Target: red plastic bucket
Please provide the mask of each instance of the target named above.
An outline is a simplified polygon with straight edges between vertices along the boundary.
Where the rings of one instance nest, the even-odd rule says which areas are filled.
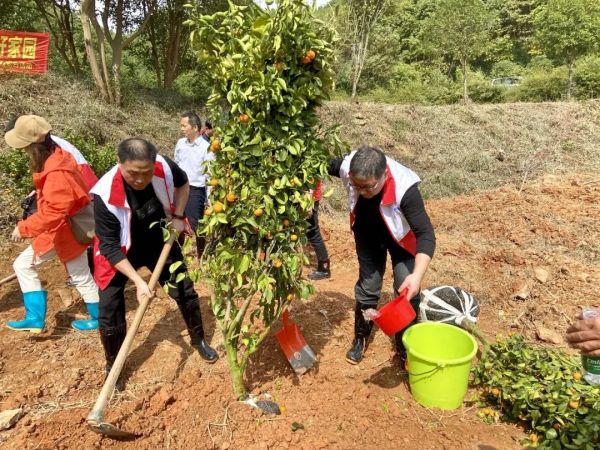
[[[404,289],[400,294],[400,295],[382,307],[379,311],[379,317],[372,319],[386,335],[391,336],[407,327],[416,317],[416,313],[406,296],[407,289]]]

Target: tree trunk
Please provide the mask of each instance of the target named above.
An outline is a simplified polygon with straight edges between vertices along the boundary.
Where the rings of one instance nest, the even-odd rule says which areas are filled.
[[[463,103],[467,103],[469,99],[468,94],[468,85],[467,64],[467,59],[463,58],[461,62],[462,66],[463,78]]]
[[[91,8],[91,14],[95,14],[95,0],[83,0],[81,4],[81,11],[80,16],[84,38],[84,44],[87,57],[95,84],[99,90],[102,97],[105,101],[110,101],[110,96],[106,85],[96,59],[96,55],[94,50],[93,41],[90,23],[91,23],[90,10]],[[102,37],[98,35],[98,39],[102,39]]]
[[[573,71],[573,67],[574,63],[572,59],[567,62],[568,72],[567,95],[567,100],[570,101],[572,96],[572,91]]]
[[[352,58],[354,67],[353,73],[352,88],[352,93],[351,98],[354,99],[356,95],[357,90],[357,86],[361,76],[366,56],[369,38],[369,32],[365,32],[362,37],[358,45],[353,46],[353,52],[355,49],[356,53]]]
[[[238,360],[237,349],[234,343],[225,337],[224,342],[225,347],[232,379],[232,385],[234,392],[236,398],[240,400],[244,399],[246,395],[246,391],[243,378],[244,374],[244,368],[240,364]],[[225,332],[224,335],[226,337]]]

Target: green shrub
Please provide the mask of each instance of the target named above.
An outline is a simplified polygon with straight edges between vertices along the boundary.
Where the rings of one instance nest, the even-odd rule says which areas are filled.
[[[480,72],[475,72],[470,74],[468,82],[468,92],[470,99],[478,103],[498,103],[504,101],[507,88],[503,86],[496,85],[492,85],[491,79],[488,78]]]
[[[490,74],[493,78],[514,76],[518,76],[522,74],[524,70],[523,66],[519,64],[509,60],[503,60],[494,64],[491,70]]]
[[[531,72],[540,71],[550,71],[554,68],[554,64],[549,58],[544,55],[539,55],[534,57],[533,57],[527,66],[527,71]]]
[[[531,102],[554,101],[561,100],[564,96],[566,91],[567,77],[564,66],[553,70],[549,72],[545,71],[534,71],[525,76],[521,84],[507,92],[507,96],[510,100],[517,101],[527,101]]]
[[[174,89],[182,95],[190,98],[197,102],[205,103],[206,100],[210,94],[211,87],[209,82],[209,78],[200,67],[198,70],[195,70],[184,72],[178,76],[174,83]]]
[[[574,89],[575,97],[579,99],[587,99],[600,97],[600,56],[590,56],[577,62],[574,73]]]
[[[23,150],[13,149],[4,152],[0,152],[0,172],[3,181],[12,181],[8,184],[8,188],[14,194],[20,197],[27,195],[33,188],[33,183],[29,166],[29,158]]]
[[[117,163],[117,151],[112,145],[108,144],[102,146],[98,145],[93,138],[75,135],[71,132],[64,133],[64,138],[78,148],[99,178]]]
[[[599,448],[600,436],[600,387],[585,383],[581,378],[580,359],[560,351],[527,344],[521,336],[515,335],[508,338],[499,337],[496,343],[487,348],[481,360],[473,370],[474,378],[472,384],[482,390],[479,404],[493,406],[482,410],[478,413],[485,421],[491,423],[499,418],[506,421],[519,422],[531,430],[529,437],[521,443],[526,446],[542,449],[557,449],[567,448],[591,450]]]

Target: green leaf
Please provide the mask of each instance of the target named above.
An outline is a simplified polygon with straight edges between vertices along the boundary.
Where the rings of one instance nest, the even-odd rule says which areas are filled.
[[[274,49],[276,53],[279,49],[281,45],[281,37],[278,35],[276,35],[274,39]]]
[[[171,274],[175,272],[178,268],[182,266],[183,262],[181,261],[176,261],[169,266],[169,271]]]

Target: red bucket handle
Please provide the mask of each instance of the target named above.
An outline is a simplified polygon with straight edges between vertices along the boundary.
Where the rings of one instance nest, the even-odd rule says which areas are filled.
[[[289,316],[287,308],[283,313],[282,316],[283,327],[285,328],[289,327]]]
[[[399,296],[394,300],[399,301],[400,301],[404,299],[407,299],[408,287],[406,287],[401,291],[399,292]]]

